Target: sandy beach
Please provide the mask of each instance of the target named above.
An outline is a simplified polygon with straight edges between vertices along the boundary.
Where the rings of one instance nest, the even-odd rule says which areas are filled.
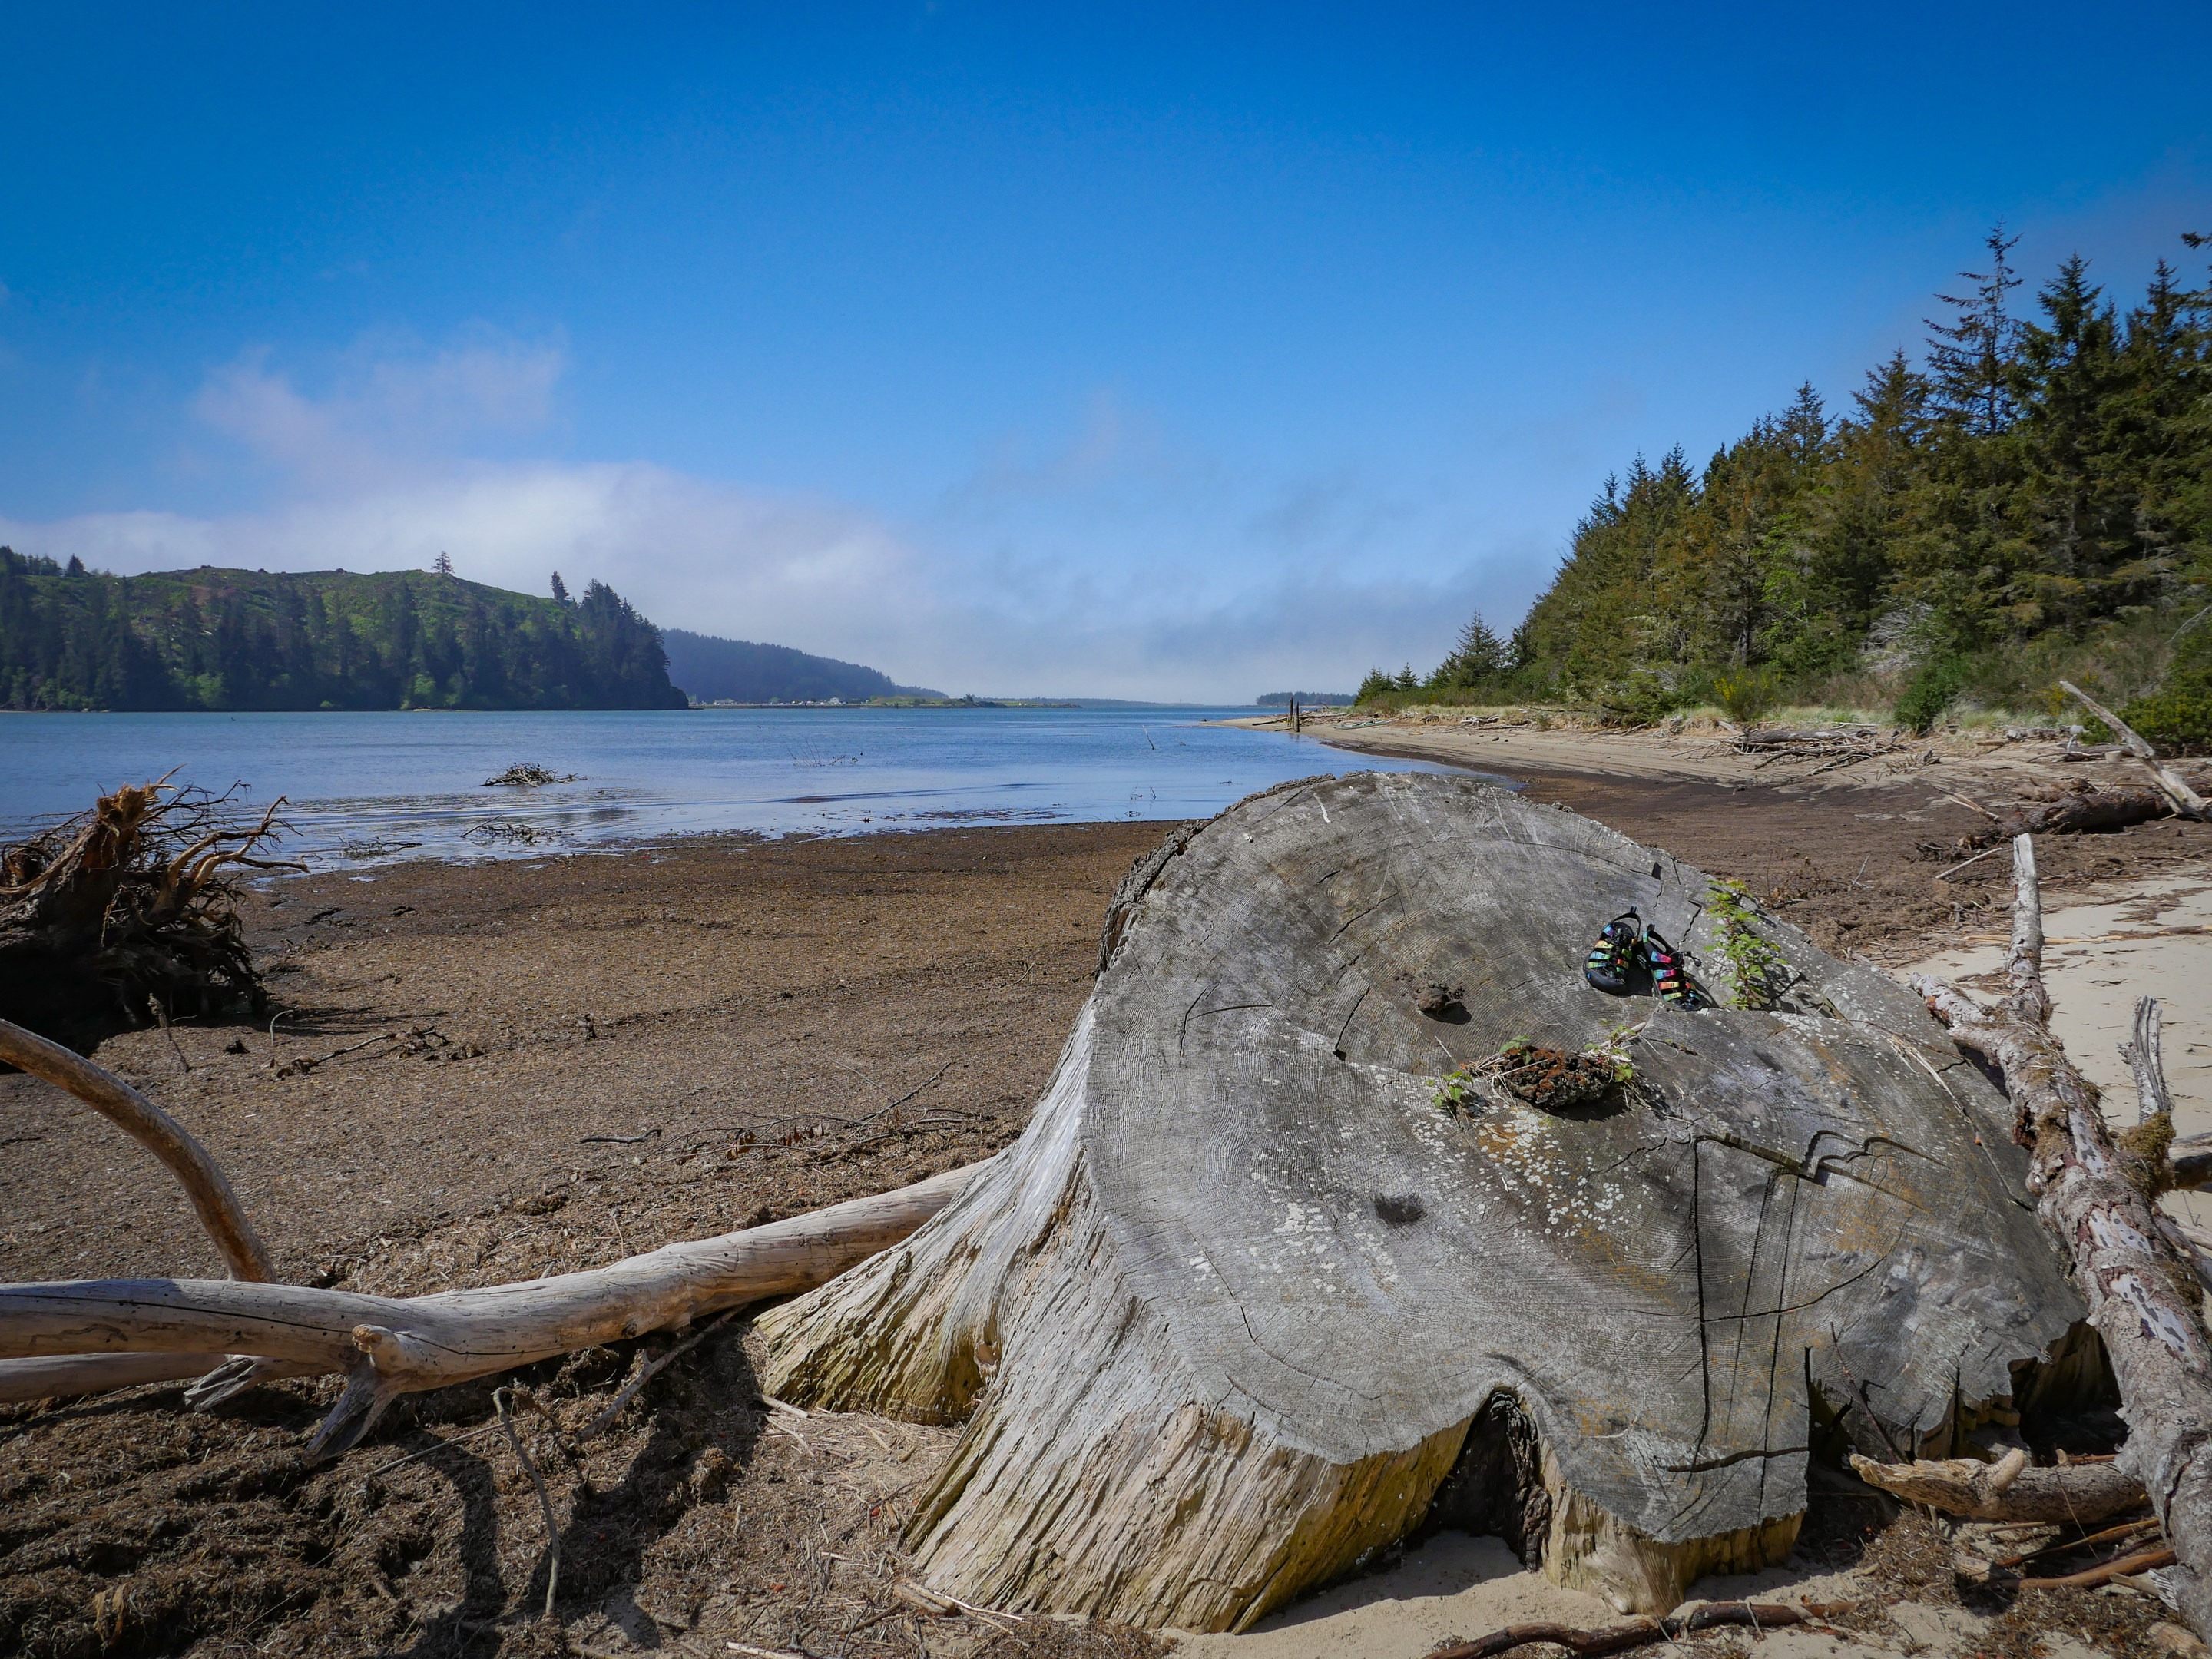
[[[1111,888],[1167,826],[1122,823],[778,842],[704,837],[645,852],[283,879],[255,898],[249,925],[283,1012],[273,1021],[126,1033],[97,1055],[187,1122],[227,1167],[290,1278],[401,1294],[584,1267],[891,1187],[981,1157],[1016,1136],[1088,987]],[[333,1385],[267,1386],[204,1418],[179,1413],[174,1388],[0,1413],[0,1650],[91,1653],[93,1598],[119,1586],[142,1628],[189,1627],[208,1652],[406,1651],[459,1652],[543,1586],[546,1539],[525,1475],[490,1440],[441,1448],[492,1420],[488,1383],[406,1399],[365,1446],[322,1470],[298,1468],[295,1447]],[[563,1595],[587,1591],[599,1608],[549,1646],[503,1625],[501,1652],[1148,1656],[1166,1638],[1064,1621],[930,1617],[896,1598],[899,1519],[957,1432],[848,1415],[796,1426],[763,1407],[742,1322],[665,1370],[622,1425],[558,1474]],[[1332,731],[1329,740],[1488,770],[1728,876],[1831,951],[1974,979],[1994,965],[2010,887],[2002,855],[1938,881],[1985,803],[2059,764],[1928,748],[1821,776],[1746,760],[1714,737],[1449,729],[1440,722]],[[2166,1000],[2168,1064],[2186,1131],[2212,1126],[2212,827],[2160,822],[2101,836],[2044,838],[2058,1029],[2122,1121],[2134,1109],[2112,1048],[2142,992]],[[1963,1602],[1949,1567],[1956,1539],[1844,1490],[1820,1491],[1790,1566],[1697,1591],[1852,1602],[1836,1629],[1766,1637],[1775,1656],[2148,1653],[2163,1607],[2142,1590],[2030,1592],[2001,1612]],[[214,1258],[163,1177],[106,1125],[28,1079],[0,1076],[0,1266],[9,1279],[213,1272]],[[1415,1659],[1441,1641],[1534,1617],[1606,1624],[1610,1610],[1528,1573],[1496,1541],[1446,1533],[1237,1635],[1184,1638],[1182,1651],[1211,1659]],[[520,1379],[563,1423],[587,1419],[660,1337],[534,1368]],[[903,1099],[895,1129],[854,1121]]]

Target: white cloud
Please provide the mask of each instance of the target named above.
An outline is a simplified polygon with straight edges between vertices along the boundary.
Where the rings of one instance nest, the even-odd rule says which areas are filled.
[[[532,432],[549,422],[566,358],[559,345],[489,338],[419,356],[361,345],[339,363],[329,389],[318,397],[300,392],[290,375],[270,370],[266,351],[250,352],[211,375],[193,401],[192,411],[208,428],[240,444],[250,455],[282,471],[297,487],[315,489],[357,486],[391,476],[411,465],[433,464],[486,434]]]
[[[205,518],[152,511],[85,514],[40,525],[0,520],[0,542],[125,573],[207,564],[274,569],[424,568],[445,550],[464,577],[538,593],[558,568],[572,586],[604,579],[661,624],[779,642],[875,665],[900,680],[963,691],[1243,699],[1275,689],[1349,690],[1367,666],[1437,655],[1482,587],[1471,566],[1366,582],[1340,574],[1347,524],[1389,516],[1341,477],[1285,489],[1272,519],[1221,515],[1223,542],[1316,539],[1330,546],[1322,557],[1269,557],[1208,563],[1181,548],[1055,549],[1052,535],[976,536],[980,517],[999,532],[1036,524],[1024,510],[1004,519],[985,501],[1119,487],[1134,471],[1188,507],[1188,475],[1166,460],[1154,434],[1102,398],[1066,453],[1030,465],[994,464],[920,533],[846,505],[708,481],[648,463],[456,459],[488,434],[524,433],[552,419],[562,363],[558,348],[489,341],[427,355],[359,354],[312,396],[259,355],[241,358],[211,376],[192,405],[198,418],[276,475],[279,500],[253,511]]]

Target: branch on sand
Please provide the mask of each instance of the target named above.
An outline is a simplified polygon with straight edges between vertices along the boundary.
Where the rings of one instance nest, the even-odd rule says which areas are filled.
[[[2043,929],[2033,839],[2022,835],[2013,843],[2016,902],[2008,968],[2011,994],[1987,1009],[1940,979],[1917,975],[1911,982],[1961,1045],[1999,1066],[2017,1111],[2015,1137],[2033,1151],[2028,1180],[2040,1218],[2075,1262],[2075,1277],[2112,1362],[2130,1432],[2117,1467],[2141,1482],[2178,1556],[2173,1577],[2181,1610],[2200,1633],[2212,1629],[2212,1334],[2206,1332],[2198,1275],[2162,1222],[2154,1199],[2166,1176],[2165,1139],[2136,1149],[2116,1146],[2100,1115],[2098,1092],[2070,1062],[2048,1026],[2052,1006],[2042,979]]]
[[[1672,1643],[1684,1635],[1724,1626],[1750,1627],[1754,1632],[1815,1622],[1844,1612],[1847,1604],[1790,1604],[1727,1601],[1702,1603],[1686,1613],[1645,1619],[1596,1630],[1585,1630],[1553,1623],[1534,1623],[1509,1626],[1471,1641],[1449,1644],[1433,1650],[1426,1659],[1487,1659],[1534,1643],[1563,1646],[1580,1659],[1588,1659],[1661,1642]]]
[[[489,1376],[578,1349],[677,1328],[725,1310],[811,1288],[903,1238],[957,1195],[976,1165],[897,1190],[712,1239],[674,1244],[595,1270],[475,1290],[400,1299],[280,1285],[167,1279],[0,1285],[0,1400],[42,1397],[61,1392],[129,1385],[170,1355],[184,1375],[214,1367],[187,1395],[202,1410],[271,1377],[344,1373],[349,1385],[308,1448],[316,1456],[353,1445],[397,1396]]]
[[[175,1176],[236,1279],[264,1283],[274,1276],[268,1252],[221,1170],[194,1136],[160,1109],[108,1071],[8,1020],[0,1019],[0,1059],[66,1091],[108,1118],[147,1148]]]

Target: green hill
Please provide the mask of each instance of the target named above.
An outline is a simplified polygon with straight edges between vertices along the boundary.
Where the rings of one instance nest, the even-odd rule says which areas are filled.
[[[14,709],[246,710],[448,708],[518,709],[683,708],[686,699],[671,683],[659,631],[610,588],[593,581],[580,600],[533,598],[432,572],[281,574],[211,568],[119,578],[0,548],[0,707]]]

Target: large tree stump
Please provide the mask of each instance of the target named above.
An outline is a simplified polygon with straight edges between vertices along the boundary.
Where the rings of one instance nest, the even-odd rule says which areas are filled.
[[[2099,1374],[2080,1299],[2026,1198],[2009,1109],[1911,994],[1870,968],[1840,964],[1734,896],[1717,915],[1706,877],[1583,818],[1463,778],[1373,774],[1285,785],[1172,839],[1126,881],[1109,915],[1101,975],[1026,1134],[912,1238],[764,1318],[771,1389],[788,1400],[968,1425],[908,1536],[932,1583],[969,1601],[1203,1629],[1239,1628],[1419,1526],[1429,1515],[1505,1531],[1562,1583],[1600,1589],[1626,1610],[1670,1608],[1696,1577],[1777,1561],[1796,1538],[1812,1436],[1838,1426],[1862,1449],[1946,1452],[1978,1416],[2019,1407],[2027,1378]],[[1684,946],[1723,1006],[1698,1012],[1589,988],[1580,968],[1598,927],[1632,904]],[[1479,1073],[1455,1109],[1438,1104],[1438,1079],[1522,1039],[1571,1052],[1611,1036],[1636,1073],[1581,1105],[1547,1111]]]

